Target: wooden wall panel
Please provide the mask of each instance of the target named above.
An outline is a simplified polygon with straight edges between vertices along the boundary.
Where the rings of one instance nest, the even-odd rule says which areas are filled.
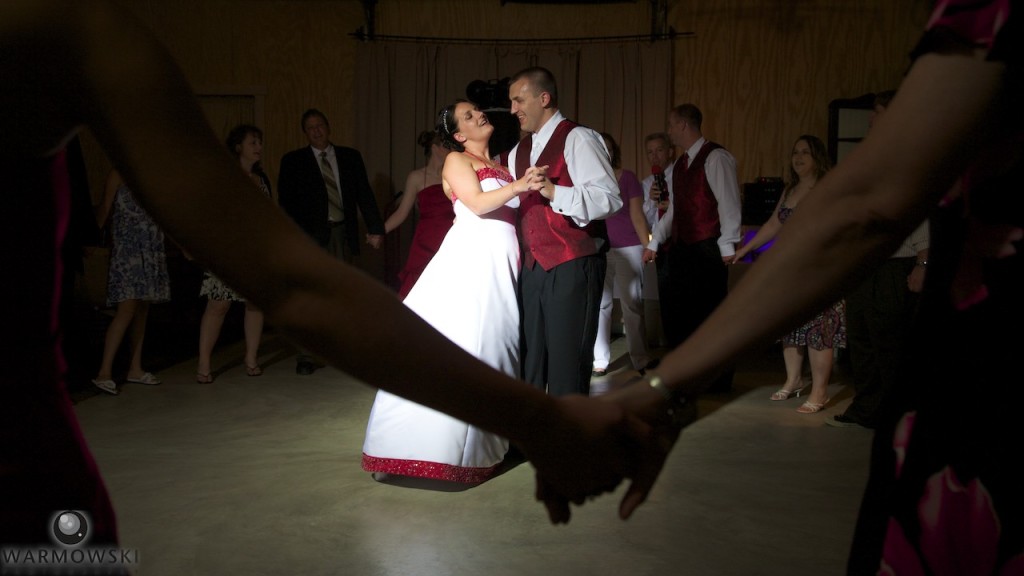
[[[920,34],[928,13],[927,1],[890,2],[885,0],[729,0],[714,2],[679,0],[671,6],[669,20],[675,29],[695,32],[695,38],[676,41],[675,103],[691,102],[700,107],[705,117],[704,134],[728,147],[738,159],[741,183],[762,176],[784,175],[793,141],[804,132],[827,139],[828,103],[835,98],[850,97],[896,87],[908,64],[907,54]]]
[[[351,143],[352,93],[354,82],[355,41],[347,35],[362,23],[362,8],[357,0],[324,1],[200,0],[123,0],[124,4],[151,28],[167,47],[196,89],[213,86],[224,89],[258,87],[265,90],[264,155],[268,171],[275,181],[280,157],[289,150],[306,144],[300,126],[301,113],[309,107],[318,107],[331,119],[334,140],[340,144]],[[95,172],[104,172],[105,160],[93,147],[89,156]],[[126,89],[130,89],[130,80],[126,80]]]
[[[675,41],[674,102],[694,102],[705,112],[707,135],[728,147],[739,160],[741,181],[783,173],[793,139],[804,131],[826,137],[828,101],[896,86],[907,64],[906,56],[927,18],[928,0],[670,0],[669,23],[678,32],[696,32],[696,37]],[[122,0],[168,47],[194,86],[265,88],[265,165],[275,181],[280,155],[305,143],[298,122],[306,107],[317,106],[331,118],[334,140],[341,145],[354,142],[353,119],[361,112],[354,105],[356,39],[348,36],[365,23],[360,0]],[[650,28],[650,4],[646,0],[593,6],[500,4],[500,0],[380,0],[377,5],[377,33],[449,37],[540,38],[646,34]],[[87,134],[83,141],[95,196],[100,194],[109,164]],[[383,268],[371,250],[362,260],[371,273]],[[380,206],[387,205],[387,191],[378,190]],[[125,90],[131,90],[131,79],[125,79]],[[642,174],[647,166],[635,167]]]
[[[546,4],[507,4],[502,6],[500,0],[378,0],[376,33],[390,35],[465,38],[552,38],[606,36],[644,34],[650,32],[650,6],[647,0],[609,4],[585,5],[567,5],[553,1]]]

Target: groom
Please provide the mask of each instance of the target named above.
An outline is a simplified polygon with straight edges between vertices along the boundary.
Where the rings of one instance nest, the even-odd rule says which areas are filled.
[[[512,78],[510,86],[511,113],[518,118],[521,130],[528,133],[509,153],[505,163],[517,178],[531,166],[547,166],[547,178],[542,189],[520,195],[519,230],[524,253],[520,282],[523,340],[522,351],[523,379],[553,395],[588,394],[601,298],[604,280],[608,242],[603,220],[622,207],[618,186],[602,139],[598,133],[564,118],[558,109],[557,87],[553,76],[548,69],[536,67],[520,71]]]

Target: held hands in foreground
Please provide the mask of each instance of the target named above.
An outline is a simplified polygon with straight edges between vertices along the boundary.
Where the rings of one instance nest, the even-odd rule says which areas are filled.
[[[644,453],[644,447],[652,436],[650,427],[615,403],[581,396],[567,396],[554,399],[555,411],[551,422],[539,422],[531,427],[532,435],[516,443],[537,470],[537,498],[545,502],[552,523],[563,523],[569,520],[568,502],[580,504],[588,497],[614,490],[624,477],[631,477],[640,464],[637,455]]]
[[[649,386],[649,380],[623,374],[615,375],[611,385],[614,391],[591,401],[601,402],[616,406],[646,423],[646,427],[634,429],[645,432],[643,436],[635,440],[635,448],[628,461],[631,467],[623,474],[632,481],[620,504],[619,514],[622,519],[627,519],[646,499],[682,429],[696,419],[696,407],[693,401],[674,407],[673,416],[669,415],[669,406],[666,398]],[[537,485],[537,498],[543,502],[553,523],[567,523],[571,515],[569,503],[582,504],[583,500],[578,493],[571,494],[563,490],[557,482],[538,466]],[[595,460],[588,463],[589,467],[602,467],[601,461]],[[620,462],[613,460],[603,465],[608,470]],[[586,495],[591,497],[600,494],[591,490]]]

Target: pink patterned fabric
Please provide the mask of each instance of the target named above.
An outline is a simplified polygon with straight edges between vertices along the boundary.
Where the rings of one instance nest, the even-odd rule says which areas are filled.
[[[1008,19],[1011,9],[1011,0],[939,0],[927,25],[928,30],[943,28],[962,38],[988,50],[992,49],[999,32]]]
[[[872,455],[872,470],[849,563],[855,574],[1008,576],[1024,574],[1024,473],[1020,461],[1024,451],[1018,413],[1024,401],[1024,388],[1014,374],[1013,361],[1024,347],[1024,335],[1015,325],[1024,315],[1024,267],[1018,239],[1024,224],[1024,198],[1019,193],[1024,166],[1024,124],[1017,108],[1009,109],[972,153],[975,160],[929,217],[932,231],[928,277],[906,363],[906,384],[900,391],[900,406],[913,410],[878,432],[891,435],[891,450],[884,450],[884,435]],[[1001,99],[1012,104],[1021,103],[1021,0],[940,0],[914,55],[937,54],[972,57],[1002,64],[1004,77]]]
[[[917,576],[994,575],[1005,576],[1024,573],[1024,554],[1017,554],[997,567],[998,548],[1001,526],[989,493],[981,482],[974,478],[964,486],[951,468],[947,467],[929,479],[918,507],[918,517],[921,533],[917,543],[912,542],[898,521],[890,519],[879,575]]]

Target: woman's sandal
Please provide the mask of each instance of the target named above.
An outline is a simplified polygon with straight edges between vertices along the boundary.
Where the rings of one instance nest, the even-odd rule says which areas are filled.
[[[246,365],[246,371],[248,376],[252,377],[261,376],[263,373],[261,366],[257,364],[258,365]]]
[[[787,390],[784,388],[779,389],[770,396],[770,400],[775,401],[783,401],[795,396],[795,397],[799,397],[801,393],[806,387],[806,385],[804,385],[799,388],[794,390]]]
[[[803,414],[812,414],[821,411],[830,400],[827,396],[822,403],[812,403],[808,401],[801,405],[796,411]]]
[[[213,383],[214,379],[211,373],[205,373],[205,374],[197,372],[196,375],[196,379],[197,383],[202,384],[208,384]]]

